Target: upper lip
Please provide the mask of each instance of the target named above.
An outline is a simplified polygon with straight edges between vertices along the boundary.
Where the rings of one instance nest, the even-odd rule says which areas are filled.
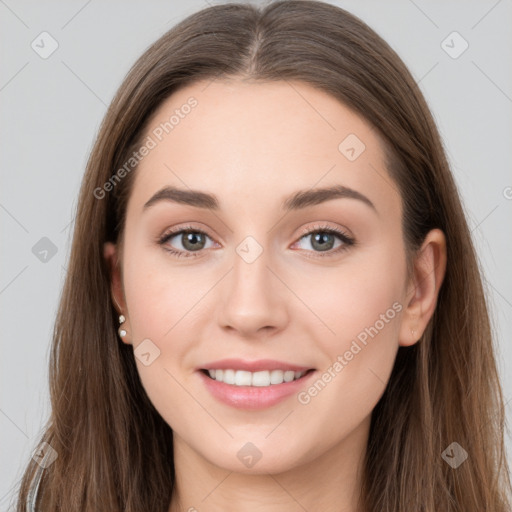
[[[223,369],[243,370],[252,372],[261,371],[281,370],[306,371],[313,368],[310,367],[298,365],[276,360],[265,359],[250,361],[239,359],[232,358],[228,359],[224,359],[211,362],[199,367],[198,370]]]

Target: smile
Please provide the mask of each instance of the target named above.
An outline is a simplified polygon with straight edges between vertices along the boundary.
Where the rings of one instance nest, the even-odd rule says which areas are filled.
[[[317,371],[313,368],[266,360],[250,362],[232,359],[210,363],[208,368],[197,368],[196,372],[208,392],[216,401],[237,409],[248,410],[259,410],[268,408],[294,396],[307,386]]]
[[[308,372],[313,370],[302,371],[284,370],[274,370],[270,371],[266,370],[253,372],[243,370],[225,369],[211,369],[207,370],[203,370],[211,379],[228,384],[236,386],[268,387],[272,385],[277,385],[294,381],[299,379]]]

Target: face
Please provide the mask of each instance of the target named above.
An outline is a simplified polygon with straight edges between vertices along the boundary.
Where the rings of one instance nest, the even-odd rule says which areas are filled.
[[[150,121],[145,137],[147,148],[137,170],[128,204],[121,260],[122,278],[119,299],[126,317],[126,342],[132,344],[141,381],[152,403],[173,430],[176,441],[210,463],[232,471],[275,472],[305,464],[347,443],[354,436],[367,432],[371,413],[385,389],[398,350],[407,294],[405,251],[401,226],[402,200],[386,169],[381,141],[368,123],[331,96],[303,83],[250,83],[234,80],[196,83],[177,92],[162,104]],[[178,189],[174,192],[157,193],[167,187]],[[191,190],[214,197],[192,196]],[[325,187],[332,193],[312,193]],[[252,465],[249,458],[262,458]]]

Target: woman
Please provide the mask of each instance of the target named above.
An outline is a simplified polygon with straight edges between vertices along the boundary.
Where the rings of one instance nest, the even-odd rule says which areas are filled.
[[[92,152],[81,188],[69,267],[55,329],[50,372],[52,414],[41,440],[40,455],[30,462],[20,488],[19,510],[66,511],[305,510],[360,512],[509,510],[510,482],[503,443],[504,409],[481,278],[468,227],[438,133],[423,96],[402,61],[374,31],[346,11],[321,2],[284,1],[261,8],[238,4],[212,6],[187,18],[153,44],[131,69],[109,109]]]

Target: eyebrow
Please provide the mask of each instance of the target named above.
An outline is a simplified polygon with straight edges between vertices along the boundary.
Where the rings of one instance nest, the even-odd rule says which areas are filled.
[[[282,207],[286,211],[299,210],[311,206],[320,204],[333,199],[346,198],[359,200],[371,208],[378,214],[377,209],[370,199],[356,190],[340,185],[336,185],[329,187],[304,190],[297,191],[284,200]],[[215,195],[196,190],[175,188],[177,187],[166,186],[158,191],[144,204],[143,212],[158,202],[165,201],[216,211],[220,211],[220,203]]]

